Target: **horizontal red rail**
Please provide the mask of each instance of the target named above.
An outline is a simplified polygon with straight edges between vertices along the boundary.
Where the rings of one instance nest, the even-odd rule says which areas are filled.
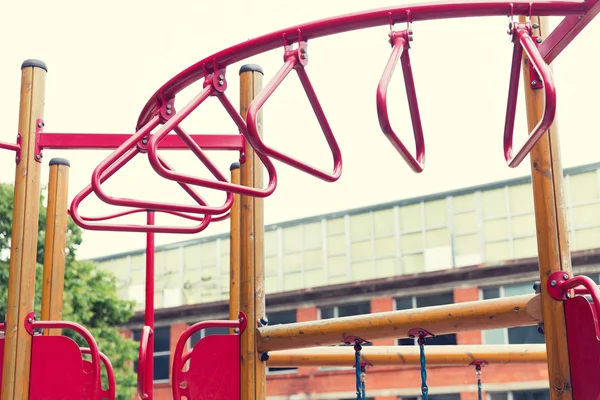
[[[51,149],[85,149],[92,150],[115,149],[120,146],[132,136],[131,134],[119,134],[97,133],[93,134],[81,133],[41,133],[38,138],[38,143],[40,148]],[[243,136],[239,134],[227,134],[223,135],[213,134],[198,134],[190,136],[197,145],[204,150],[233,150],[244,151],[245,141]],[[176,135],[168,135],[161,140],[159,149],[180,150],[187,150],[190,148]],[[12,150],[18,149],[18,145],[12,145],[0,143],[0,148],[6,148]]]
[[[596,5],[597,0],[578,1],[554,0],[475,1],[461,1],[428,3],[378,9],[338,16],[298,25],[270,33],[238,44],[211,55],[189,67],[171,79],[156,92],[145,105],[138,119],[137,130],[145,125],[158,111],[163,102],[172,98],[179,92],[200,79],[214,68],[222,68],[248,58],[283,46],[297,41],[300,33],[303,41],[355,30],[406,22],[409,14],[411,22],[427,20],[473,17],[521,15],[552,16],[583,16]]]

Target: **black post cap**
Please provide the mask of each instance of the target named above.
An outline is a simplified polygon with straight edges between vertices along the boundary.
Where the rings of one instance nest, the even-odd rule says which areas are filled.
[[[70,167],[70,163],[67,159],[63,158],[52,158],[49,162],[49,164],[50,166],[55,165],[64,165]]]
[[[240,168],[240,164],[239,162],[236,162],[232,163],[230,167],[230,171],[232,171],[236,169],[239,169]]]
[[[48,72],[48,69],[46,63],[40,60],[34,59],[26,59],[22,64],[21,69],[23,69],[29,67],[36,67],[41,68]]]
[[[239,74],[241,74],[244,72],[258,72],[264,75],[264,71],[263,71],[262,67],[256,64],[245,64],[240,67]]]

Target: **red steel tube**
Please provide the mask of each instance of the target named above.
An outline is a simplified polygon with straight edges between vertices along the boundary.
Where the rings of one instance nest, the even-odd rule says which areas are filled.
[[[145,325],[150,328],[150,333],[147,345],[148,347],[146,357],[146,369],[145,389],[144,393],[147,400],[152,400],[153,396],[152,394],[154,371],[154,317],[155,301],[154,303],[155,287],[154,283],[155,275],[155,232],[146,232],[146,272],[145,295]],[[147,225],[151,226],[155,225],[155,212],[151,210],[147,210]]]
[[[176,94],[204,76],[207,66],[222,68],[248,58],[283,46],[283,38],[289,43],[296,41],[301,33],[302,39],[306,41],[326,36],[373,27],[407,22],[408,13],[412,22],[427,20],[472,17],[522,15],[555,16],[584,15],[596,0],[549,0],[481,1],[464,0],[449,2],[433,2],[384,8],[359,12],[318,20],[286,28],[245,41],[206,57],[178,74],[168,81],[151,96],[138,117],[138,128],[143,126],[159,112],[160,105],[157,99],[172,99]]]
[[[423,171],[425,159],[425,146],[422,126],[410,60],[408,50],[408,41],[410,33],[406,30],[401,32],[394,32],[390,33],[390,40],[393,46],[392,53],[381,77],[377,90],[376,100],[377,110],[380,126],[383,132],[394,147],[408,164],[413,171],[419,173]],[[416,150],[415,156],[413,156],[400,139],[391,126],[388,113],[387,100],[387,93],[390,82],[399,59],[401,61],[412,124]]]
[[[504,142],[504,148],[505,158],[509,166],[513,168],[518,166],[529,153],[542,136],[550,127],[554,120],[556,112],[556,91],[552,71],[541,55],[538,49],[532,39],[527,29],[516,27],[516,33],[509,90],[509,96],[507,106],[507,113],[505,121]],[[543,114],[539,122],[529,134],[528,138],[514,156],[513,153],[513,147],[514,125],[520,73],[520,65],[523,50],[528,58],[541,77],[544,87],[545,101]]]
[[[115,379],[114,370],[110,361],[108,357],[103,353],[99,352],[100,359],[104,365],[106,370],[108,385],[106,392],[108,400],[116,400],[116,384]],[[91,349],[87,348],[81,348],[81,354],[91,354]]]
[[[292,167],[328,182],[334,182],[338,180],[342,171],[342,155],[339,147],[307,74],[304,68],[307,62],[302,56],[306,57],[306,50],[305,43],[301,43],[300,47],[295,50],[287,50],[285,54],[285,63],[272,79],[251,103],[248,108],[246,117],[247,125],[247,140],[255,150],[257,155],[265,155],[276,159]],[[298,160],[280,152],[266,145],[260,136],[258,125],[258,113],[264,104],[290,73],[295,69],[323,132],[333,156],[333,169],[331,173],[320,170],[304,162]]]
[[[215,91],[212,80],[207,79],[207,83],[202,91],[191,101],[166,122],[158,131],[150,137],[148,144],[148,158],[154,170],[161,176],[167,179],[214,189],[227,191],[228,200],[227,204],[230,209],[233,199],[233,193],[241,194],[256,197],[266,197],[273,193],[276,187],[277,179],[275,168],[271,161],[265,157],[260,157],[269,175],[269,181],[265,189],[258,189],[230,183],[217,168],[211,162],[200,147],[178,124],[182,121],[196,108],[211,95],[216,96],[244,135],[246,134],[247,127],[244,121],[223,92]],[[182,174],[169,169],[161,164],[157,151],[162,140],[173,130],[189,148],[211,172],[217,179],[217,181]]]
[[[153,380],[153,346],[150,346],[150,341],[153,341],[154,334],[153,329],[146,325],[142,329],[140,341],[137,370],[137,392],[140,398],[144,400],[150,399],[152,394]],[[149,385],[148,384],[149,379],[151,381]]]

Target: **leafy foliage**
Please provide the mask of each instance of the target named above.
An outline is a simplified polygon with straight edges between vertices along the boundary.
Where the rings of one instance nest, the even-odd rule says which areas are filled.
[[[133,314],[133,303],[121,300],[117,297],[116,286],[116,278],[111,274],[98,268],[90,261],[76,261],[76,251],[82,240],[81,229],[69,218],[67,234],[63,319],[79,323],[86,327],[93,335],[102,351],[110,359],[115,372],[118,400],[131,400],[135,392],[136,376],[133,370],[133,362],[137,357],[137,343],[130,339],[124,338],[119,332],[117,326],[128,321]],[[9,255],[14,192],[12,185],[0,184],[0,315],[5,315],[7,303],[7,295],[9,268]],[[46,210],[40,197],[40,213],[36,273],[36,296],[35,300],[36,314],[40,316],[43,268]],[[88,347],[82,338],[71,332],[65,330],[64,334],[71,337],[82,346]]]

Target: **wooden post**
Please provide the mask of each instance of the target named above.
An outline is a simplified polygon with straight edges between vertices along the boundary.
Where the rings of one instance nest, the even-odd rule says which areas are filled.
[[[567,274],[572,274],[563,189],[563,173],[560,156],[560,148],[556,121],[531,151],[530,156],[537,236],[539,266],[542,295],[543,315],[551,399],[572,399],[572,393],[565,318],[563,301],[552,300],[546,289],[547,278],[554,272],[563,271]],[[524,54],[523,67],[524,83],[528,126],[531,131],[543,115],[544,100],[543,89],[531,89],[527,56]],[[548,18],[533,17],[531,22],[539,25],[537,36],[544,38],[550,30]],[[525,21],[523,16],[520,21]]]
[[[229,314],[229,320],[237,320],[240,309],[240,222],[241,214],[240,195],[234,194],[234,201],[230,211],[230,291]],[[235,162],[230,166],[231,176],[231,183],[236,184],[240,184],[240,162]]]
[[[248,319],[248,326],[242,335],[241,348],[241,400],[263,400],[266,383],[265,364],[258,359],[256,336],[258,318],[264,317],[264,286],[263,261],[258,259],[262,256],[263,236],[262,211],[257,212],[255,207],[262,207],[262,202],[250,196],[240,196],[241,209],[240,228],[240,308],[245,314]],[[240,112],[244,120],[251,102],[261,90],[263,72],[259,66],[250,64],[240,67]],[[242,185],[253,186],[262,180],[255,174],[260,174],[261,168],[256,168],[257,164],[252,146],[246,144],[245,160],[241,163],[240,174],[240,181]],[[259,116],[259,128],[262,127],[262,112]]]
[[[44,62],[36,60],[26,60],[21,66],[21,89],[18,133],[21,137],[20,159],[16,166],[14,190],[14,203],[9,275],[2,387],[2,400],[24,400],[29,398],[29,384],[32,337],[27,332],[24,324],[26,316],[34,310],[35,281],[40,193],[40,155],[36,155],[36,129],[42,125],[44,105],[45,83],[47,68]]]
[[[50,167],[48,193],[48,203],[47,207],[44,258],[41,313],[41,320],[62,320],[64,281],[66,254],[66,237],[68,217],[68,184],[70,164],[68,160],[60,158],[52,158],[49,163]],[[61,329],[49,329],[44,332],[45,335],[61,335]]]

